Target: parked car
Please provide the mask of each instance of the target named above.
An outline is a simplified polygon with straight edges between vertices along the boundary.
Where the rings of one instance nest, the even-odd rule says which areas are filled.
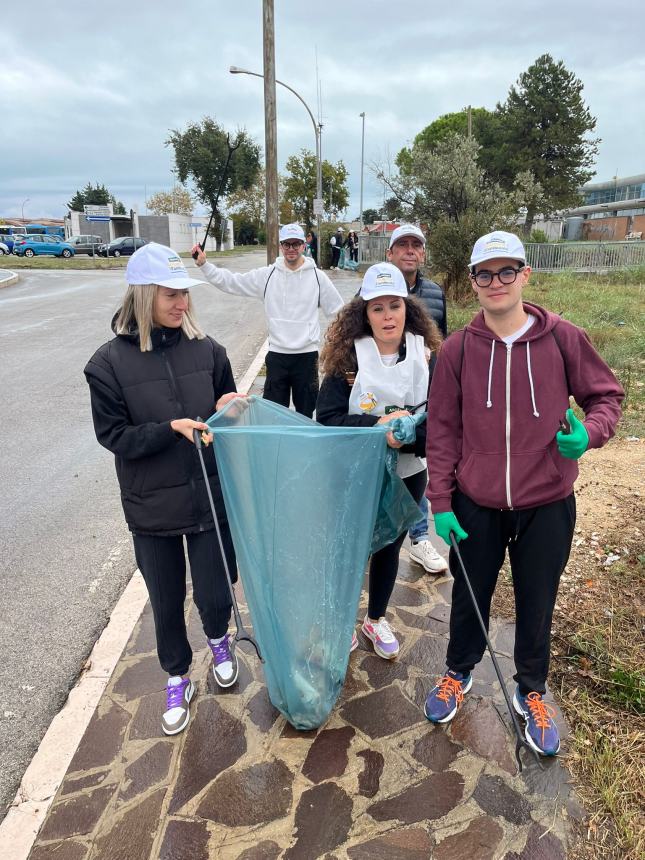
[[[118,257],[124,255],[131,255],[142,246],[148,243],[148,240],[137,237],[121,237],[99,247],[99,254],[105,257],[112,256]]]
[[[1,242],[0,243],[0,255],[3,255],[11,253],[7,245]]]
[[[83,234],[85,235],[80,235],[72,236],[65,240],[69,244],[73,247],[76,254],[85,254],[90,255],[98,253],[98,248],[104,243],[104,239],[99,236]]]
[[[27,234],[27,235],[14,237],[13,253],[18,256],[32,257],[36,255],[52,255],[67,258],[74,256],[74,248],[66,242],[62,241],[59,237],[39,234]]]

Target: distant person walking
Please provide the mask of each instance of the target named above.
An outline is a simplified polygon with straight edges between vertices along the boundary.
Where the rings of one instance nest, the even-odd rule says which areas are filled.
[[[344,227],[338,227],[336,233],[331,237],[330,242],[332,249],[332,262],[331,269],[337,269],[339,264],[341,251],[343,247],[345,239],[344,238]]]
[[[358,262],[358,255],[359,243],[358,234],[354,231],[350,231],[344,246],[349,250],[350,259],[355,262]]]
[[[288,224],[280,229],[279,238],[282,255],[272,265],[237,274],[209,263],[199,245],[194,246],[196,261],[206,279],[217,288],[229,294],[252,297],[263,301],[269,332],[269,350],[266,356],[266,375],[264,398],[288,408],[292,399],[297,412],[312,418],[319,389],[318,366],[318,351],[320,338],[319,307],[328,318],[334,316],[343,305],[343,300],[327,275],[318,269],[312,259],[304,256],[305,234],[299,224]]]
[[[318,239],[315,233],[310,230],[307,234],[306,240],[310,255],[313,259],[317,267],[318,265]]]

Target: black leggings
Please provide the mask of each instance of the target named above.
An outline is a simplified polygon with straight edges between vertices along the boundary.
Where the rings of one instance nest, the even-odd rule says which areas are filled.
[[[473,588],[482,617],[488,629],[490,607],[498,576],[507,548],[513,577],[516,617],[514,658],[516,669],[515,679],[523,696],[532,691],[544,694],[549,665],[551,621],[560,578],[568,559],[575,525],[576,509],[574,496],[537,507],[520,510],[503,510],[481,507],[458,490],[453,494],[452,507],[458,521],[469,537],[459,543],[460,553]],[[472,601],[453,550],[450,550],[450,568],[454,578],[450,623],[450,638],[447,654],[447,664],[450,669],[467,674],[481,660],[485,649],[485,641],[472,605]]]
[[[407,533],[407,528],[397,538],[394,542],[384,547],[372,555],[370,564],[369,583],[368,617],[374,620],[384,616],[393,590],[398,570],[400,549]],[[427,481],[427,473],[424,469],[415,474],[403,479],[408,490],[418,504],[425,490]]]
[[[158,656],[162,668],[170,675],[186,675],[191,664],[192,652],[187,636],[184,609],[186,593],[186,568],[183,536],[155,536],[134,534],[133,539],[136,559],[147,587],[154,617]],[[199,612],[205,634],[209,638],[221,638],[227,631],[232,605],[215,529],[204,532],[185,535],[193,585],[193,598]],[[228,523],[219,521],[231,578],[236,579],[236,561]]]

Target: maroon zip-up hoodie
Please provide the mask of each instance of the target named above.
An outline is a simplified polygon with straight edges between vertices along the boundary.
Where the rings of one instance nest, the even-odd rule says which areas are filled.
[[[584,424],[589,436],[589,447],[602,447],[614,433],[624,392],[612,372],[595,350],[584,330],[540,307],[524,301],[524,310],[537,318],[529,330],[509,347],[485,325],[483,311],[463,330],[450,335],[441,349],[431,383],[427,420],[428,496],[434,514],[451,510],[451,496],[455,486],[481,506],[502,509],[535,507],[568,497],[578,474],[577,461],[564,458],[558,451],[555,437],[569,404],[569,392],[585,413]]]

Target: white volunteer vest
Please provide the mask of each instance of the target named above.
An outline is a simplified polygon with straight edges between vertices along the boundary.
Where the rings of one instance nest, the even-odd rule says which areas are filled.
[[[427,357],[423,337],[406,332],[406,358],[390,367],[383,363],[374,339],[370,336],[355,340],[358,369],[349,399],[349,414],[371,414],[379,417],[385,415],[387,407],[401,408],[413,406],[427,399],[429,378]],[[401,477],[408,477],[426,468],[426,460],[411,454],[399,454],[397,473]]]

